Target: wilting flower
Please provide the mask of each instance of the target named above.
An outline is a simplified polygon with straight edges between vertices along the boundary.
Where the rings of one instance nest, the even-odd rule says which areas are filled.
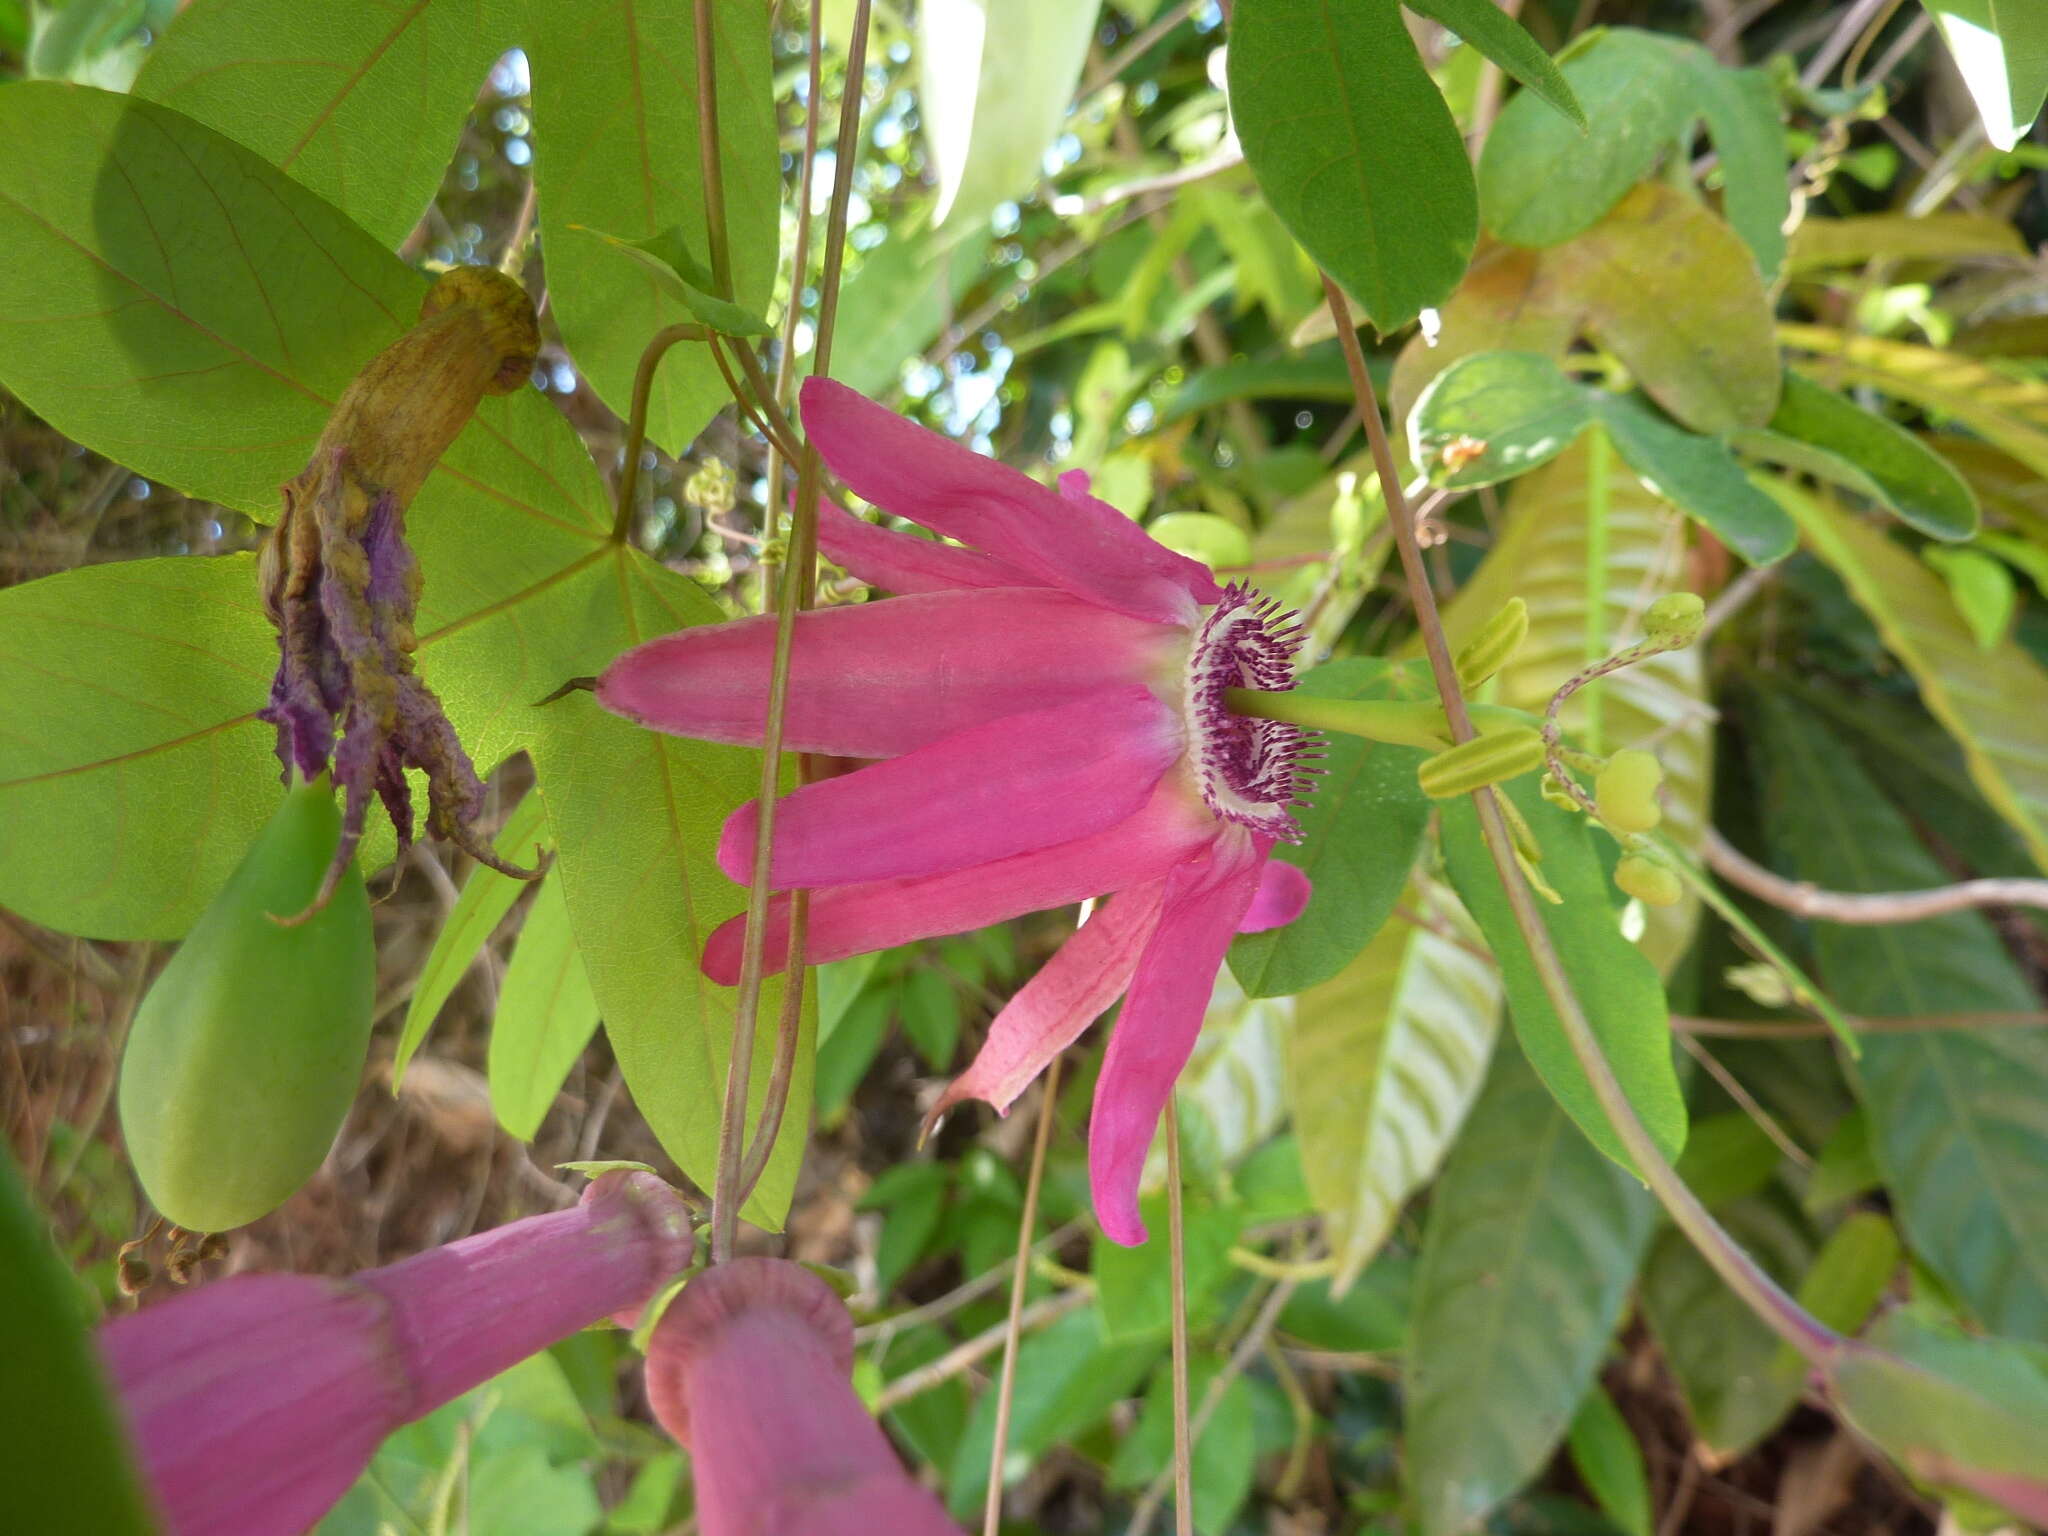
[[[1289,689],[1299,628],[1247,587],[1219,587],[1206,568],[1163,547],[1069,474],[1056,491],[920,428],[830,381],[811,379],[802,393],[804,427],[836,475],[869,501],[973,547],[960,549],[873,526],[828,505],[821,509],[820,547],[853,573],[902,597],[804,613],[796,623],[784,741],[791,750],[882,760],[786,796],[776,808],[770,878],[777,889],[810,888],[809,958],[822,962],[1116,892],[995,1019],[982,1052],[944,1101],[978,1096],[1005,1110],[1042,1067],[1120,997],[1126,998],[1098,1085],[1089,1149],[1095,1205],[1105,1233],[1123,1244],[1143,1241],[1136,1189],[1156,1122],[1197,1036],[1213,980],[1231,935],[1292,921],[1308,899],[1307,877],[1268,857],[1277,841],[1293,838],[1309,740],[1296,726],[1235,715],[1224,706],[1227,688]],[[666,732],[734,743],[761,742],[775,628],[772,617],[681,631],[627,653],[600,680],[598,698],[613,711]],[[750,803],[727,822],[718,858],[733,879],[750,879],[758,809]],[[711,935],[702,968],[718,982],[737,980],[743,919]],[[770,970],[787,963],[787,897],[777,898],[764,944]]]
[[[423,768],[429,781],[429,829],[492,867],[520,876],[531,874],[503,864],[473,828],[483,806],[483,787],[437,697],[412,669],[421,574],[405,539],[405,507],[486,393],[503,394],[527,381],[539,337],[531,303],[517,283],[490,268],[460,267],[442,275],[422,304],[421,323],[373,359],[343,393],[305,469],[283,487],[283,512],[262,549],[261,584],[267,612],[279,631],[280,663],[263,718],[277,726],[277,753],[287,772],[309,780],[329,767],[345,795],[343,834],[310,912],[328,901],[361,836],[372,790],[383,800],[404,850],[414,826],[405,769]]]
[[[822,1280],[791,1261],[744,1257],[712,1268],[690,1281],[659,1321],[650,1340],[646,1371],[649,1400],[660,1423],[691,1452],[697,1517],[703,1536],[751,1536],[802,1532],[806,1536],[960,1536],[935,1498],[909,1477],[880,1429],[852,1391],[853,1330],[845,1307]]]
[[[101,1330],[100,1347],[168,1536],[295,1536],[315,1523],[352,1484],[387,1435],[585,1325],[643,1303],[690,1260],[693,1244],[684,1204],[649,1174],[612,1172],[593,1182],[576,1208],[522,1220],[344,1280],[295,1274],[238,1275],[109,1323]]]

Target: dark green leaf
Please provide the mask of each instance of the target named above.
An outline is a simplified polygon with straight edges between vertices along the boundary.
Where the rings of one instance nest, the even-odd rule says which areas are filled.
[[[1487,352],[1465,357],[1437,376],[1418,401],[1408,423],[1411,456],[1439,487],[1475,488],[1515,477],[1557,456],[1572,444],[1594,417],[1590,392],[1564,374],[1549,356],[1526,352]]]
[[[1668,38],[1721,164],[1723,214],[1749,248],[1765,281],[1776,278],[1788,248],[1784,229],[1790,208],[1787,149],[1776,86],[1767,68],[1730,69],[1702,47]]]
[[[1512,15],[1487,0],[1404,0],[1410,10],[1437,21],[1584,130],[1588,121],[1568,82],[1553,61]]]
[[[1194,1529],[1203,1536],[1224,1536],[1250,1492],[1256,1452],[1253,1399],[1248,1381],[1240,1374],[1229,1381],[1208,1420],[1190,1449]],[[1136,1426],[1120,1443],[1110,1469],[1111,1486],[1132,1489],[1144,1487],[1173,1464],[1172,1382],[1170,1373],[1162,1370],[1152,1378]],[[1189,1361],[1189,1396],[1192,1404],[1203,1403],[1224,1362],[1205,1356]]]
[[[1260,0],[1234,17],[1227,57],[1234,124],[1268,203],[1313,257],[1358,301],[1368,319],[1383,333],[1396,329],[1451,293],[1470,258],[1477,232],[1477,205],[1469,164],[1454,119],[1415,51],[1395,0]]]
[[[1135,1247],[1120,1246],[1098,1233],[1093,1244],[1091,1264],[1105,1337],[1113,1341],[1158,1335],[1163,1337],[1170,1326],[1169,1245],[1163,1240],[1167,1229],[1165,1195],[1146,1196],[1140,1201],[1141,1214],[1154,1239]],[[1218,1206],[1190,1192],[1184,1203],[1186,1296],[1191,1316],[1200,1316],[1208,1299],[1230,1271],[1228,1256],[1241,1231],[1242,1214],[1235,1206]]]
[[[875,1290],[886,1297],[898,1281],[922,1257],[938,1231],[952,1172],[951,1165],[937,1162],[900,1163],[872,1187],[861,1203],[862,1209],[883,1208],[888,1212],[877,1244]]]
[[[891,1020],[889,995],[876,989],[864,993],[846,1010],[832,1034],[817,1050],[816,1103],[819,1122],[829,1130],[841,1122],[853,1095],[880,1050]]]
[[[1564,900],[1559,904],[1538,901],[1542,919],[1610,1065],[1649,1132],[1667,1157],[1675,1157],[1685,1141],[1686,1113],[1672,1064],[1667,1006],[1654,966],[1620,933],[1607,873],[1583,819],[1543,800],[1532,776],[1500,787],[1525,817],[1543,851],[1542,876]],[[1448,873],[1501,965],[1515,1032],[1543,1080],[1593,1143],[1626,1168],[1631,1165],[1568,1042],[1536,972],[1484,844],[1471,797],[1463,797],[1444,808],[1442,833]]]
[[[1713,1208],[1756,1193],[1772,1180],[1783,1153],[1747,1112],[1731,1111],[1692,1120],[1684,1152],[1677,1164],[1678,1173],[1703,1204]]]
[[[1408,1465],[1426,1536],[1457,1536],[1541,1470],[1561,1440],[1608,1347],[1652,1229],[1655,1205],[1636,1181],[1597,1153],[1552,1099],[1519,1050],[1503,1041],[1482,1093],[1431,1200],[1419,1267],[1408,1357]]]
[[[1605,1390],[1596,1384],[1584,1399],[1568,1430],[1568,1444],[1573,1464],[1603,1510],[1630,1536],[1650,1536],[1652,1508],[1645,1464],[1634,1435]]]
[[[1797,544],[1797,528],[1781,506],[1753,485],[1738,461],[1721,440],[1692,434],[1666,420],[1637,397],[1608,395],[1599,398],[1598,413],[1622,458],[1651,488],[1704,525],[1751,564],[1766,564],[1787,556]]]
[[[1315,1280],[1300,1284],[1283,1309],[1278,1328],[1282,1333],[1315,1348],[1345,1353],[1396,1354],[1405,1349],[1414,1295],[1414,1258],[1404,1251],[1385,1249],[1348,1290],[1336,1292],[1331,1280]]]
[[[1300,815],[1302,842],[1277,848],[1275,856],[1304,870],[1313,882],[1308,907],[1292,925],[1235,939],[1229,953],[1231,970],[1252,997],[1295,993],[1338,974],[1384,924],[1409,876],[1432,807],[1415,778],[1425,752],[1334,735],[1326,748],[1325,772]],[[1346,659],[1315,668],[1302,677],[1300,690],[1317,698],[1412,698],[1397,674],[1381,659]]]
[[[1882,1185],[1883,1177],[1871,1145],[1869,1120],[1865,1113],[1859,1109],[1843,1117],[1818,1156],[1803,1199],[1809,1212],[1820,1213]]]
[[[932,1072],[943,1073],[949,1070],[958,1044],[961,1026],[959,1000],[945,977],[936,970],[922,967],[908,975],[897,995],[900,1022],[905,1033]]]

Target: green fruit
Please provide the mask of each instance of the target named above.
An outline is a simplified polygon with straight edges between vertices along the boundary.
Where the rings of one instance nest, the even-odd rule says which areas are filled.
[[[1660,762],[1652,753],[1639,749],[1626,749],[1616,752],[1596,776],[1596,804],[1601,820],[1615,832],[1626,834],[1647,833],[1661,822],[1661,810],[1656,797],[1663,778]]]
[[[170,1221],[193,1231],[214,1232],[242,1225],[278,1207],[319,1167],[351,1105],[360,1079],[372,1021],[375,962],[370,909],[361,874],[352,863],[327,907],[294,927],[273,920],[301,913],[315,894],[340,835],[340,817],[325,779],[294,788],[144,998],[129,1033],[119,1081],[119,1115],[131,1161],[149,1198]]]

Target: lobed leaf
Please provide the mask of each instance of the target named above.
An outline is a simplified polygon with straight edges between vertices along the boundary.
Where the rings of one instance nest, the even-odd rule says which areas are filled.
[[[488,1044],[487,1072],[493,1109],[501,1128],[519,1140],[531,1141],[598,1025],[599,1013],[585,965],[579,953],[558,877],[544,878],[525,918],[503,978]]]

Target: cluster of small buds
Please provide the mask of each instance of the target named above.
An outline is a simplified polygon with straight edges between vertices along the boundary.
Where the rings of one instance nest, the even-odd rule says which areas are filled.
[[[684,500],[713,518],[727,516],[736,506],[737,477],[733,468],[722,460],[714,456],[709,458],[690,475],[684,486]]]

